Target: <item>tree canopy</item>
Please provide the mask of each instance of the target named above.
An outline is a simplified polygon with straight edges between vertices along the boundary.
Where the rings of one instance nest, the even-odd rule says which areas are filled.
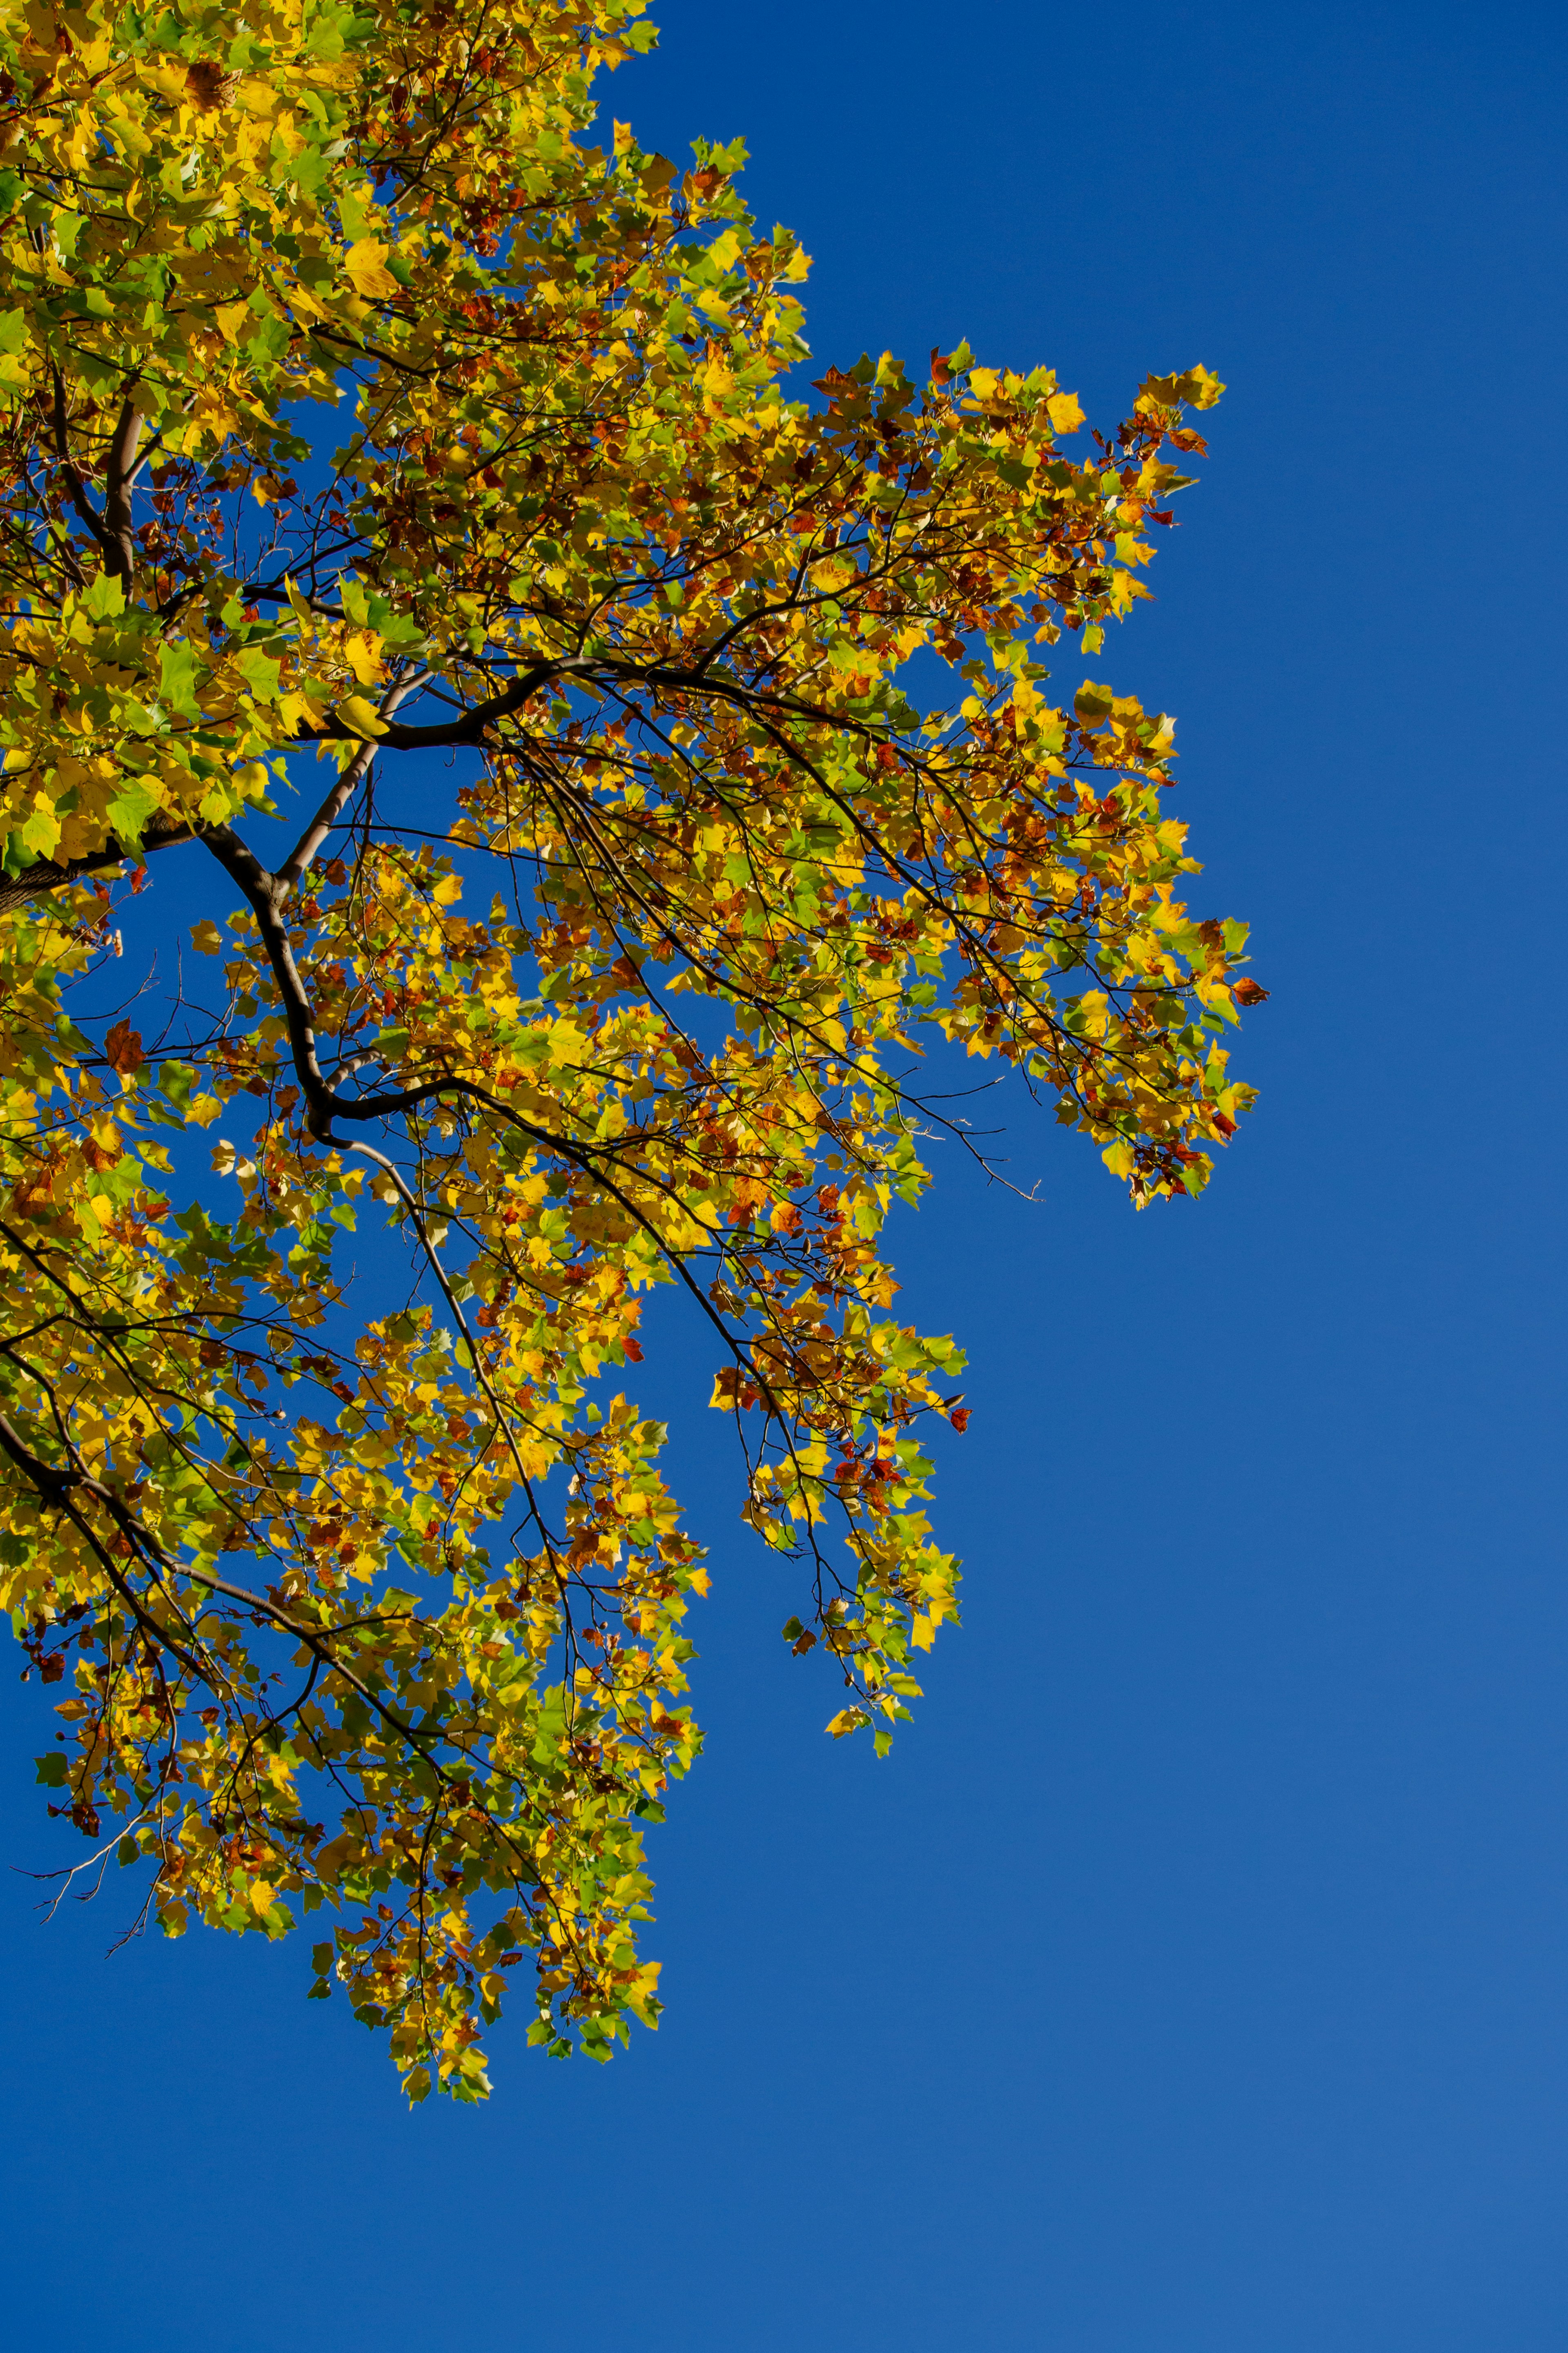
[[[517,1968],[533,1974],[531,2041],[602,2056],[658,2010],[642,1834],[700,1744],[685,1694],[704,1560],[662,1480],[638,1324],[651,1286],[675,1284],[712,1347],[712,1404],[734,1419],[745,1520],[793,1566],[785,1641],[828,1662],[833,1733],[888,1741],[956,1587],[926,1514],[931,1430],[964,1420],[956,1345],[900,1323],[879,1239],[893,1202],[921,1199],[930,1134],[977,1147],[920,1061],[994,1057],[1095,1145],[1137,1202],[1199,1190],[1247,1102],[1219,1039],[1259,987],[1241,973],[1246,927],[1187,913],[1184,827],[1165,813],[1173,724],[1091,678],[1053,702],[1039,653],[1125,618],[1219,385],[1204,368],[1149,378],[1103,436],[1047,368],[1007,373],[959,348],[911,375],[889,354],[812,376],[794,287],[807,265],[786,230],[759,235],[735,186],[743,151],[700,143],[684,171],[605,121],[598,76],[652,41],[636,0],[270,0],[0,4],[0,1588],[35,1676],[65,1691],[38,1778],[106,1867],[134,1866],[146,1916],[279,1936],[316,1911],[315,1984],[386,2031],[411,2095],[486,2090],[479,2036]],[[180,860],[207,914],[175,937],[140,893]]]

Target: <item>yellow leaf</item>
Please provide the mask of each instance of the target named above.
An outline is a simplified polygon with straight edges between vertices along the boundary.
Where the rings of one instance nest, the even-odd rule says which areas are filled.
[[[191,927],[191,938],[194,950],[208,956],[221,953],[223,943],[216,923],[209,919],[205,919]]]
[[[270,1884],[262,1880],[256,1880],[251,1883],[248,1892],[248,1899],[254,1910],[259,1915],[264,1915],[270,1909],[274,1900],[274,1890]]]
[[[345,697],[338,706],[338,716],[361,737],[373,740],[385,734],[386,727],[374,707],[361,695]]]
[[[1047,398],[1047,406],[1052,427],[1058,434],[1067,434],[1076,431],[1084,422],[1085,413],[1077,396],[1069,393],[1057,393]]]
[[[384,668],[381,654],[381,638],[373,632],[362,631],[351,635],[345,641],[344,650],[356,678],[362,685],[374,685],[380,681]]]
[[[658,1983],[662,1965],[655,1960],[638,1968],[633,1985],[627,1989],[626,1997],[627,2005],[649,2030],[657,2031],[658,2020],[657,2010],[650,2006],[656,2000]]]
[[[384,243],[363,238],[352,245],[344,258],[344,268],[357,292],[365,298],[395,298],[402,290],[384,267],[389,248]]]

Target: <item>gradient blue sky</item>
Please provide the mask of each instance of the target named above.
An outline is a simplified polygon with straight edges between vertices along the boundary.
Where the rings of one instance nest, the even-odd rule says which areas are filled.
[[[661,0],[662,50],[610,86],[648,144],[745,134],[757,209],[795,225],[816,259],[809,332],[823,361],[971,341],[988,361],[1053,364],[1097,417],[1117,416],[1142,374],[1205,360],[1231,385],[1144,610],[1090,666],[1176,712],[1205,908],[1249,916],[1267,1005],[1244,1057],[1263,1101],[1202,1204],[1133,1217],[1088,1148],[1013,1103],[1013,1169],[1043,1193],[1033,1208],[952,1170],[900,1240],[908,1313],[969,1343],[974,1423],[942,1461],[942,1525],[968,1562],[966,1627],[937,1648],[919,1719],[886,1765],[821,1736],[832,1693],[775,1641],[794,1596],[741,1536],[724,1435],[695,1408],[703,1350],[661,1324],[679,1475],[719,1572],[697,1628],[709,1754],[654,1840],[668,2019],[607,2070],[542,2063],[503,2031],[490,2108],[404,2115],[384,2053],[338,2004],[306,2006],[302,1955],[197,1936],[102,1956],[119,1920],[104,1904],[39,1925],[29,1881],[4,1877],[5,2309],[16,2346],[142,2353],[537,2351],[582,2338],[613,2353],[1557,2353],[1568,2340],[1568,1606],[1563,1545],[1563,548],[1564,17],[1552,6],[1172,5],[1157,10]],[[29,1783],[39,1687],[15,1685],[0,1722],[6,1862],[57,1859]]]

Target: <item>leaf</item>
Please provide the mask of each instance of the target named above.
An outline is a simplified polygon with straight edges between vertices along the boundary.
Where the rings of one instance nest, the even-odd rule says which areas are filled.
[[[17,838],[36,858],[51,858],[61,839],[61,825],[56,811],[47,806],[36,808],[19,828]]]
[[[124,588],[121,580],[106,572],[99,572],[83,591],[79,600],[80,610],[96,619],[112,619],[122,614],[125,608]]]
[[[190,934],[193,947],[196,952],[205,955],[216,955],[223,951],[224,942],[216,925],[210,918],[205,918],[191,927]]]
[[[158,650],[160,697],[174,713],[189,717],[200,716],[200,705],[195,694],[199,670],[195,649],[187,642],[163,643]]]
[[[353,672],[361,683],[367,686],[376,684],[384,673],[381,652],[382,641],[375,632],[367,630],[354,633],[345,639],[345,650]]]
[[[235,667],[258,700],[268,703],[277,703],[280,695],[282,667],[279,661],[255,649],[246,649],[236,657]]]
[[[1184,373],[1163,377],[1151,376],[1141,386],[1136,405],[1140,410],[1161,406],[1173,409],[1186,403],[1203,409],[1215,405],[1226,387],[1209,370],[1200,365]]]
[[[827,1733],[836,1739],[845,1737],[866,1725],[871,1720],[864,1707],[849,1706],[838,1712],[825,1727]]]
[[[360,737],[373,741],[386,734],[386,725],[374,706],[362,696],[351,695],[341,702],[338,707],[339,717]]]
[[[1223,383],[1205,367],[1200,364],[1190,370],[1182,381],[1182,396],[1198,408],[1206,409],[1215,405],[1226,388]]]
[[[361,239],[349,248],[343,259],[343,267],[356,291],[367,300],[395,298],[401,290],[385,267],[388,251],[386,244],[369,239]]]
[[[104,817],[112,839],[132,851],[140,844],[143,832],[158,813],[160,804],[153,794],[140,778],[129,777],[121,780],[117,790],[105,805]]]
[[[1066,393],[1055,393],[1047,398],[1046,405],[1051,426],[1056,434],[1066,435],[1076,431],[1085,423],[1085,413],[1077,395]]]
[[[105,1039],[105,1055],[111,1067],[123,1076],[132,1075],[144,1064],[145,1057],[142,1037],[124,1018],[110,1027]]]

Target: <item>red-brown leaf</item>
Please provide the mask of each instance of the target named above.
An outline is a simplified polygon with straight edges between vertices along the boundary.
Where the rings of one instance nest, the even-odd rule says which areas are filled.
[[[130,1075],[141,1068],[145,1060],[142,1039],[125,1018],[111,1026],[105,1041],[106,1056],[111,1066],[122,1075]]]

